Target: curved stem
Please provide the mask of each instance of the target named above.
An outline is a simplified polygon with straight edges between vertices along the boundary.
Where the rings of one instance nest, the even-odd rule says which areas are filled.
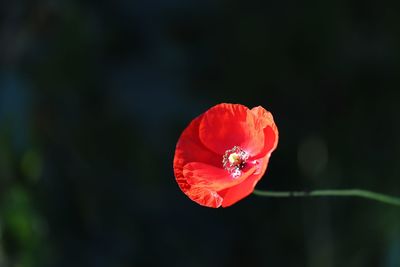
[[[254,190],[254,194],[259,196],[280,198],[285,197],[318,197],[322,196],[343,197],[357,197],[364,198],[396,206],[400,206],[400,198],[370,191],[358,189],[352,189],[332,190],[324,190],[302,191],[270,191]]]

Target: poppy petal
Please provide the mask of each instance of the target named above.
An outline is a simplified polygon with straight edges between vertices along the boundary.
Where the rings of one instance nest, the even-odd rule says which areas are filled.
[[[271,126],[267,126],[264,130],[264,147],[261,152],[257,155],[252,157],[253,158],[262,158],[266,156],[267,155],[271,156],[270,155],[275,149],[277,147],[278,139],[279,138],[277,130],[273,130],[277,128],[276,127],[275,125]]]
[[[176,146],[174,161],[174,166],[179,169],[179,165],[182,167],[187,163],[195,161],[200,162],[206,162],[211,165],[217,166],[217,167],[221,166],[221,156],[210,150],[203,144],[199,138],[199,128],[202,117],[203,116],[199,116],[191,122],[181,135],[178,142]]]
[[[263,128],[264,134],[264,145],[262,151],[257,155],[253,157],[257,158],[259,157],[263,157],[267,154],[270,154],[276,148],[278,143],[279,133],[274,121],[272,114],[264,109],[263,107],[259,106],[252,109],[251,110],[254,115],[256,118],[256,124],[261,125],[259,126]]]
[[[268,164],[268,158],[266,157],[262,160],[260,168],[245,180],[241,183],[230,188],[226,190],[225,194],[222,195],[223,197],[222,207],[227,207],[232,205],[240,200],[244,198],[253,192],[256,185],[259,180],[261,179],[265,172]]]
[[[203,206],[205,206],[213,208],[217,208],[221,206],[223,199],[218,193],[214,191],[207,188],[194,186],[189,190],[185,192],[188,197],[197,203]]]
[[[263,129],[259,127],[255,127],[255,116],[247,107],[237,104],[219,104],[210,109],[204,114],[199,127],[199,135],[200,139],[206,147],[218,154],[223,155],[225,151],[235,146],[239,146],[251,155],[256,155],[262,150],[264,143],[264,138]]]
[[[260,106],[258,106],[253,108],[252,107],[251,111],[255,117],[257,125],[258,124],[260,124],[261,128],[265,128],[266,126],[274,124],[273,115],[262,107]]]
[[[173,165],[174,167],[174,175],[179,186],[184,193],[197,202],[196,199],[206,200],[207,206],[213,203],[221,203],[222,199],[218,196],[214,196],[206,190],[201,191],[199,188],[193,191],[192,186],[188,184],[183,174],[183,166],[192,161],[199,161],[206,162],[209,164],[217,166],[221,165],[221,156],[218,155],[206,148],[199,139],[198,134],[198,130],[202,115],[191,122],[181,135],[177,144],[176,147]]]
[[[197,162],[193,162],[185,165],[183,169],[183,174],[189,184],[193,185],[207,188],[215,191],[219,191],[231,187],[240,183],[255,172],[257,168],[255,167],[243,172],[241,176],[234,178],[224,169],[215,167],[204,163]]]

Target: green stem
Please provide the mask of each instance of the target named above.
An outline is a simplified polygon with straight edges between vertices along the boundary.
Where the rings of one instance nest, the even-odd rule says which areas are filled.
[[[396,206],[400,206],[400,198],[383,194],[365,190],[357,189],[343,189],[341,190],[326,190],[302,191],[292,191],[294,192],[286,191],[270,191],[254,190],[254,194],[259,196],[280,198],[287,197],[318,197],[322,196],[345,197],[357,197],[364,198]]]

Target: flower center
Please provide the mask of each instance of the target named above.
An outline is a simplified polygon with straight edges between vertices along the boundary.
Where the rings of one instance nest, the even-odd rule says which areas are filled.
[[[224,169],[228,171],[234,178],[238,177],[241,175],[241,171],[244,167],[248,158],[249,158],[249,154],[238,146],[234,146],[233,148],[225,151],[222,162]]]

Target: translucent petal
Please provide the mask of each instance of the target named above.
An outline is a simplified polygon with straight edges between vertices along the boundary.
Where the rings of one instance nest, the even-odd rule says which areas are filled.
[[[237,104],[220,104],[211,108],[204,114],[199,127],[199,133],[200,139],[206,147],[218,154],[223,155],[225,151],[235,146],[239,146],[251,155],[256,155],[262,150],[264,143],[264,138],[263,129],[256,126],[255,116],[247,107]]]

